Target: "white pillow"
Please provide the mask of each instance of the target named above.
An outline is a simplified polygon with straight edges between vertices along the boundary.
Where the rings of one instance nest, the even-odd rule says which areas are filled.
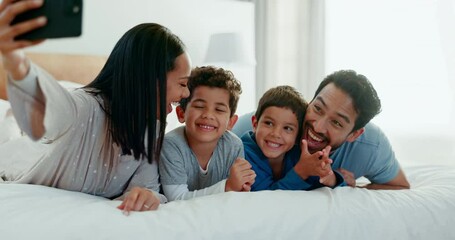
[[[0,144],[4,143],[13,139],[17,138],[21,136],[21,131],[17,124],[16,120],[13,115],[11,109],[9,102],[0,99]]]
[[[4,119],[6,114],[7,110],[10,109],[10,105],[9,102],[2,99],[0,99],[0,120]]]
[[[0,144],[4,143],[11,140],[22,136],[20,128],[19,128],[11,110],[11,106],[9,102],[4,100],[0,99]],[[58,81],[62,86],[68,90],[73,90],[77,88],[83,87],[83,85],[78,83],[62,80],[63,81]]]
[[[39,160],[46,152],[47,145],[37,142],[32,141],[28,136],[23,135],[12,113],[10,102],[0,99],[0,183],[3,178],[10,180],[18,179],[29,171]],[[83,85],[67,81],[58,81],[62,86],[68,90],[72,90],[83,86]]]
[[[0,144],[0,177],[6,180],[13,181],[19,179],[28,173],[35,165],[39,163],[42,158],[46,153],[47,149],[50,146],[47,144],[43,144],[39,142],[32,141],[28,136],[25,135],[20,137],[12,139],[4,143]]]

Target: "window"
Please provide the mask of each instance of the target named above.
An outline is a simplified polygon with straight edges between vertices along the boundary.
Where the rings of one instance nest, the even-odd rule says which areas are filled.
[[[407,0],[395,1],[391,0],[373,1],[347,0],[343,1],[329,0],[326,4],[326,74],[341,69],[353,69],[369,78],[377,90],[382,102],[383,112],[373,120],[385,130],[398,152],[400,148],[407,148],[406,161],[420,160],[438,162],[439,157],[448,158],[450,154],[452,159],[445,159],[454,163],[455,129],[455,12],[454,0]]]

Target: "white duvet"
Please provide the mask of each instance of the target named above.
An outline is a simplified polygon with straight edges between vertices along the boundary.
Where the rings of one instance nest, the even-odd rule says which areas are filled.
[[[231,192],[183,201],[177,201],[162,205],[155,212],[135,212],[128,216],[124,215],[115,207],[120,203],[89,195],[41,186],[32,185],[0,184],[0,234],[2,239],[174,239],[350,239],[455,239],[454,221],[455,205],[455,168],[439,166],[421,166],[405,168],[409,180],[412,186],[412,190],[383,190],[375,191],[357,188],[344,187],[335,189],[324,188],[312,191],[268,191],[249,193],[239,193]]]
[[[0,239],[179,239],[319,239],[455,239],[455,167],[443,166],[404,167],[405,172],[412,187],[410,190],[384,190],[374,191],[357,188],[343,187],[334,189],[324,188],[312,191],[268,191],[249,193],[225,193],[184,201],[176,201],[160,206],[156,212],[135,212],[128,216],[123,215],[116,207],[120,202],[75,192],[41,186],[0,183]],[[0,137],[0,172],[6,168],[18,175],[25,164],[32,164],[20,150],[23,146],[32,146],[26,136],[21,136],[20,132],[11,121],[7,114],[8,103],[0,100]],[[17,148],[14,155],[5,155],[6,151],[2,151],[2,147],[6,149]],[[43,149],[38,147],[32,150],[38,155]]]

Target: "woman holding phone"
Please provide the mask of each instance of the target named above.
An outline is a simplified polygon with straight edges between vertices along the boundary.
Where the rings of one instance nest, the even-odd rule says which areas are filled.
[[[48,153],[40,158],[36,165],[26,174],[18,179],[7,179],[12,182],[38,184],[96,195],[112,199],[124,200],[118,208],[125,212],[154,210],[167,199],[159,193],[157,161],[161,148],[166,122],[166,115],[172,111],[171,103],[178,102],[189,95],[187,83],[191,68],[190,60],[180,39],[163,26],[152,23],[140,24],[127,31],[116,44],[105,65],[97,77],[85,87],[69,92],[60,86],[50,75],[26,58],[21,49],[41,43],[41,41],[16,40],[14,37],[46,25],[46,19],[42,17],[11,25],[11,21],[19,14],[29,10],[38,8],[43,4],[43,0],[3,0],[0,5],[0,47],[4,67],[8,74],[7,86],[9,99],[14,114],[21,129],[32,139],[50,144]]]

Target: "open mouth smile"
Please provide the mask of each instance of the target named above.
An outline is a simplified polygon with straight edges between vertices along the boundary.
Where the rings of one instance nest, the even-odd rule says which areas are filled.
[[[309,129],[308,132],[308,136],[313,140],[317,142],[323,142],[321,141],[325,140],[320,137],[316,135],[317,134],[313,132],[312,129]]]

